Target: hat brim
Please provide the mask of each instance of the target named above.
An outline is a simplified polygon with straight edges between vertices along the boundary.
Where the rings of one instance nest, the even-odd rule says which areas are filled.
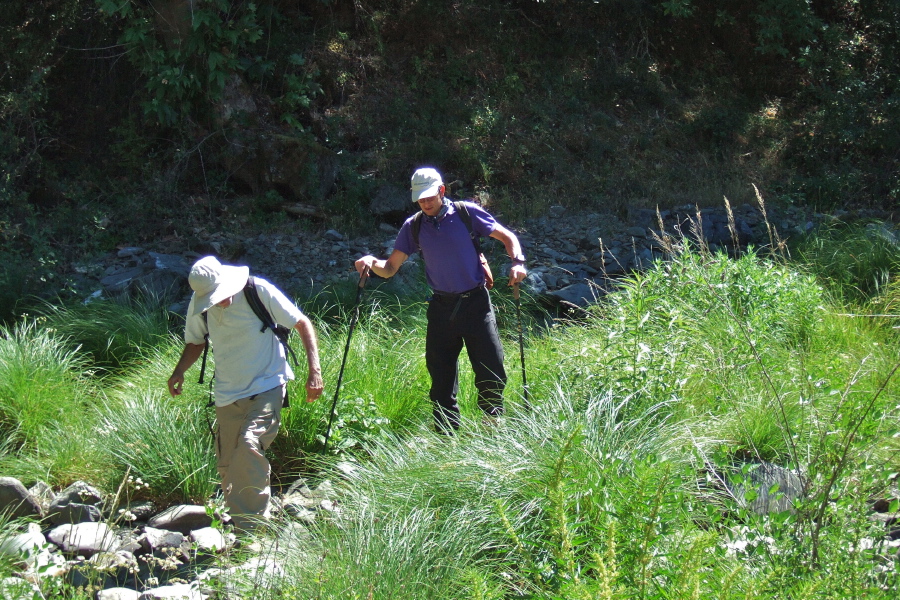
[[[216,288],[209,293],[201,295],[194,294],[194,315],[200,314],[208,310],[220,302],[236,294],[244,288],[249,278],[249,267],[245,266],[234,266],[222,265],[220,270],[221,282]]]
[[[418,202],[420,199],[435,196],[439,194],[440,189],[443,184],[439,183],[435,184],[422,190],[417,191],[413,190],[411,195],[413,202]]]

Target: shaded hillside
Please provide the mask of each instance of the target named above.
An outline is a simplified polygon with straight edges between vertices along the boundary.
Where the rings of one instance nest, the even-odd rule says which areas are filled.
[[[4,56],[0,159],[3,163],[2,212],[4,305],[50,283],[73,256],[202,229],[249,231],[290,225],[279,206],[299,202],[312,208],[300,226],[315,229],[341,222],[344,227],[370,228],[369,200],[385,185],[403,186],[413,167],[428,162],[444,170],[456,196],[478,195],[513,222],[555,204],[625,214],[629,208],[748,200],[755,182],[770,201],[813,205],[823,210],[850,204],[892,208],[896,202],[900,135],[896,126],[900,10],[893,1],[799,3],[793,0],[715,2],[711,0],[486,1],[322,0],[312,2],[197,0],[11,0],[0,7]]]

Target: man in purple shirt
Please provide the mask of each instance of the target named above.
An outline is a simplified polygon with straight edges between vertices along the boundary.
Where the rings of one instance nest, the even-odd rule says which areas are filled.
[[[411,181],[412,201],[417,202],[422,212],[417,244],[413,231],[414,215],[404,222],[389,258],[382,260],[368,254],[357,260],[354,265],[361,274],[367,269],[384,278],[393,276],[410,255],[417,251],[421,252],[425,265],[427,281],[434,293],[427,311],[426,362],[432,381],[430,396],[434,406],[434,420],[438,432],[451,433],[460,427],[460,414],[457,402],[458,382],[458,358],[464,344],[474,372],[479,406],[489,417],[498,417],[503,411],[502,394],[506,381],[502,348],[493,309],[485,282],[485,274],[463,218],[445,195],[445,188],[440,174],[434,168],[421,168],[414,172]],[[512,262],[509,277],[510,285],[519,284],[526,276],[525,260],[517,237],[478,205],[466,202],[465,207],[470,217],[473,234],[502,241]]]

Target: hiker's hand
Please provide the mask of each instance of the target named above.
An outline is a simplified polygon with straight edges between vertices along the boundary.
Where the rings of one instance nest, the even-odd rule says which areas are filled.
[[[312,402],[321,396],[324,388],[324,384],[320,372],[312,371],[309,374],[306,385],[307,398],[307,402]]]
[[[168,387],[170,395],[174,397],[181,394],[184,381],[184,378],[183,374],[173,373],[171,377],[168,380]]]
[[[373,263],[377,260],[374,256],[367,255],[360,258],[355,261],[354,266],[358,273],[361,275],[366,271],[371,271]]]
[[[511,286],[515,285],[519,283],[525,279],[527,275],[526,269],[524,265],[516,264],[511,267],[509,274],[509,285]]]

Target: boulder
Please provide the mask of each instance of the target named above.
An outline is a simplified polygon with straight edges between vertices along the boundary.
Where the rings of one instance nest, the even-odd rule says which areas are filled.
[[[112,529],[104,523],[80,523],[78,524],[65,524],[52,529],[48,535],[49,540],[55,544],[64,552],[88,557],[99,552],[110,552],[115,550],[118,543],[118,539]]]
[[[313,137],[289,135],[273,127],[259,125],[254,128],[243,128],[233,131],[226,137],[227,146],[222,154],[222,160],[234,179],[246,186],[257,196],[273,189],[286,198],[298,200],[320,207],[334,188],[337,178],[337,159],[333,151],[317,143]]]
[[[187,535],[190,531],[212,526],[212,517],[208,515],[204,506],[194,505],[178,505],[169,508],[151,518],[148,522],[149,527],[171,531],[175,531]]]
[[[195,586],[185,583],[179,583],[162,586],[145,591],[138,596],[138,600],[205,600],[206,596],[199,591]]]
[[[74,483],[57,495],[51,503],[48,511],[50,520],[53,524],[95,522],[99,522],[102,518],[100,507],[103,500],[103,493],[83,481],[79,481]]]
[[[794,513],[794,502],[803,497],[805,490],[804,481],[793,471],[770,463],[762,462],[743,466],[737,473],[746,473],[746,477],[742,483],[733,483],[733,478],[724,478],[725,486],[734,498],[752,512],[761,515],[786,511]]]
[[[0,513],[6,513],[9,519],[26,518],[30,517],[37,518],[43,517],[44,511],[40,503],[25,487],[19,480],[11,477],[0,477]]]
[[[233,541],[233,533],[227,537],[218,529],[211,527],[205,527],[191,532],[189,536],[190,541],[195,544],[199,550],[209,552],[220,552],[227,548]]]
[[[177,532],[148,526],[144,528],[144,532],[137,540],[141,547],[145,550],[152,553],[160,550],[164,548],[175,548],[180,547],[185,538],[184,534]]]
[[[117,587],[119,588],[109,588],[98,592],[97,596],[97,600],[138,600],[142,593],[129,588]]]
[[[27,531],[16,534],[4,534],[0,539],[0,556],[10,557],[14,560],[25,559],[29,559],[42,551],[47,543],[46,539],[40,530],[40,526],[35,523],[30,523]]]
[[[584,307],[595,302],[604,293],[597,286],[579,282],[574,284],[569,285],[561,289],[548,292],[547,295],[561,302],[581,307]]]
[[[416,210],[417,206],[411,202],[410,191],[389,183],[378,188],[370,200],[369,207],[370,212],[377,217],[399,224],[403,222],[410,214]]]

